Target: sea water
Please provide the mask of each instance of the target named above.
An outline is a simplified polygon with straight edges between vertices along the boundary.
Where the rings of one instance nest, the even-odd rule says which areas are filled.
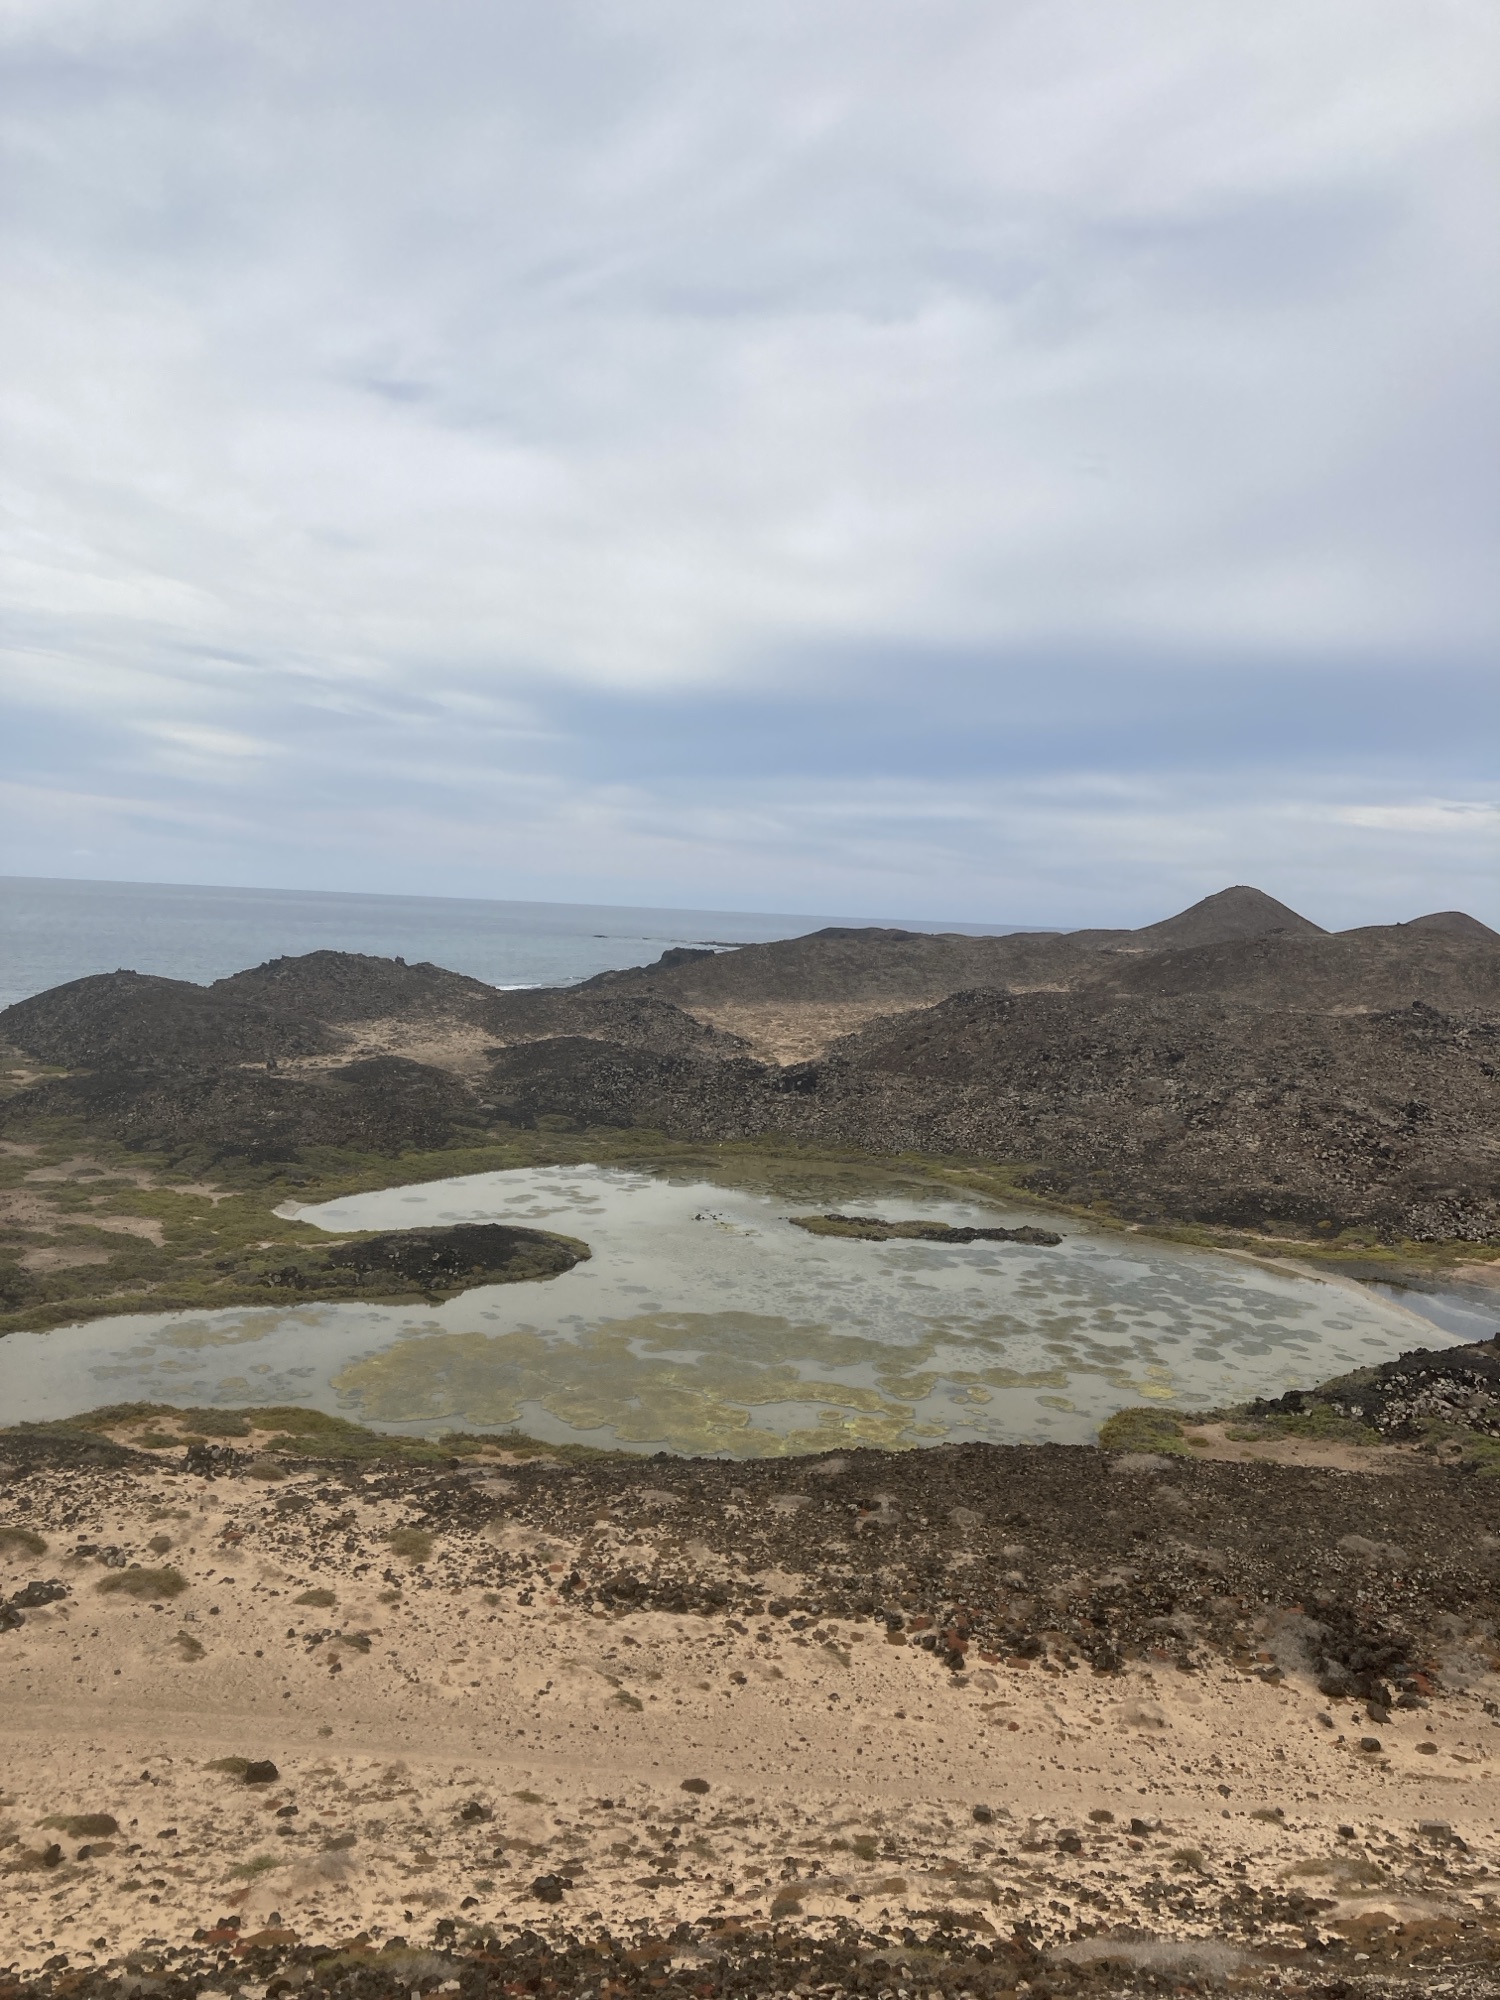
[[[279,956],[332,949],[432,962],[498,986],[565,985],[604,971],[649,963],[671,946],[765,942],[805,933],[840,919],[807,915],[637,908],[534,902],[10,878],[0,877],[0,1006],[83,976],[122,968],[204,983]],[[905,928],[1001,935],[1013,926],[910,920]]]
[[[589,1243],[591,1258],[551,1281],[479,1287],[439,1305],[316,1304],[123,1317],[0,1341],[0,1404],[11,1421],[54,1417],[128,1400],[231,1407],[295,1402],[395,1431],[519,1430],[552,1440],[753,1458],[860,1444],[896,1446],[969,1439],[1084,1442],[1114,1409],[1148,1402],[1183,1412],[1304,1386],[1414,1348],[1450,1345],[1451,1336],[1399,1303],[1353,1284],[1296,1275],[1241,1258],[1063,1222],[1062,1244],[879,1242],[812,1235],[787,1219],[809,1206],[1009,1227],[1035,1217],[874,1179],[869,1184],[677,1179],[617,1168],[574,1166],[496,1172],[362,1194],[291,1212],[334,1232],[494,1220],[560,1231]]]

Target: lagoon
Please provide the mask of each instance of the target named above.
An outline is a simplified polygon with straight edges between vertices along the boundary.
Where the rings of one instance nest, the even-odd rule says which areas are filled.
[[[1038,1217],[893,1174],[741,1171],[720,1181],[585,1164],[494,1172],[358,1194],[292,1213],[338,1233],[479,1220],[518,1222],[584,1238],[592,1258],[548,1282],[479,1287],[441,1305],[295,1304],[113,1318],[0,1341],[0,1408],[13,1423],[135,1400],[232,1407],[296,1402],[397,1432],[519,1431],[551,1441],[753,1458],[860,1444],[902,1446],[953,1440],[1085,1442],[1117,1408],[1152,1401],[1185,1413],[1313,1382],[1453,1337],[1394,1298],[1219,1253],[1065,1221],[1062,1245],[883,1243],[809,1235],[786,1219],[811,1207],[1009,1227]]]

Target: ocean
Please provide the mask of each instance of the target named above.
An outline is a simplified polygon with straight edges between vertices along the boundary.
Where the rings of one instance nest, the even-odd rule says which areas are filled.
[[[435,963],[502,987],[571,984],[605,971],[649,963],[671,946],[765,942],[806,933],[829,924],[894,920],[534,902],[0,877],[0,1006],[86,975],[124,968],[204,983],[274,958],[328,948]],[[1003,935],[1019,926],[911,919],[898,928]]]

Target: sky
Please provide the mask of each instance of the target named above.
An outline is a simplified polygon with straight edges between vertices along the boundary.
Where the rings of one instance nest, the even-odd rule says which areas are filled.
[[[1500,699],[1495,675],[1500,17],[1486,0],[796,0],[406,0],[0,0],[0,523],[5,661],[0,713],[0,873],[1066,924],[1147,922],[1230,882],[1252,882],[1333,926],[1463,906],[1500,925]]]

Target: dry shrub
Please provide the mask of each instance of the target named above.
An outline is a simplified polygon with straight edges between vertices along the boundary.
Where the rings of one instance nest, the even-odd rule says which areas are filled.
[[[121,1571],[112,1572],[96,1585],[97,1592],[108,1594],[121,1593],[141,1599],[174,1598],[189,1588],[188,1581],[179,1570],[172,1566],[150,1569],[132,1565]]]

